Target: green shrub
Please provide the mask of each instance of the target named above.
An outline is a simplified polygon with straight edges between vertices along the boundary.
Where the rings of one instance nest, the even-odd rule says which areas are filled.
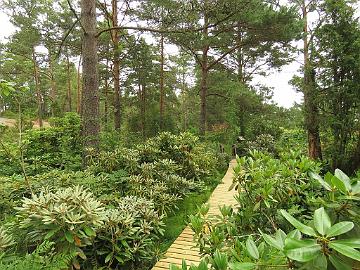
[[[31,173],[35,173],[42,172],[50,168],[64,168],[79,169],[81,165],[81,156],[82,146],[80,134],[80,117],[74,113],[68,113],[62,118],[54,118],[50,120],[51,127],[44,129],[30,129],[25,135],[24,139],[25,149],[24,153],[26,162],[30,165]]]
[[[93,246],[91,250],[95,252],[94,256],[96,256],[97,260],[100,265],[106,265],[109,267],[114,267],[118,265],[124,266],[126,270],[126,265],[138,264],[142,265],[152,261],[156,250],[156,243],[163,234],[163,224],[162,220],[163,216],[161,216],[155,211],[153,203],[147,200],[135,197],[125,197],[119,200],[115,208],[107,210],[104,225],[98,231]]]
[[[55,242],[55,249],[57,253],[70,254],[75,251],[83,259],[87,259],[83,251],[83,247],[90,245],[92,240],[96,234],[96,230],[103,225],[106,215],[104,206],[94,198],[92,194],[79,185],[73,188],[60,189],[53,193],[47,190],[42,191],[39,195],[33,195],[31,199],[25,197],[22,201],[22,206],[17,208],[18,225],[22,235],[22,241],[30,246],[36,246],[40,243],[47,240]]]

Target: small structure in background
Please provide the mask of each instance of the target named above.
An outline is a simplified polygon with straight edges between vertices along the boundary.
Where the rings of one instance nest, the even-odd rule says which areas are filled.
[[[234,157],[238,156],[242,156],[246,154],[246,140],[243,136],[239,136],[236,140],[236,143],[232,145],[232,154]]]

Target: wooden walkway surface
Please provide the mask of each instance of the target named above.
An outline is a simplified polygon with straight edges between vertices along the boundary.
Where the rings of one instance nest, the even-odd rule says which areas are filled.
[[[163,258],[155,264],[152,270],[169,270],[171,263],[180,266],[184,258],[188,264],[193,264],[198,265],[201,259],[199,249],[195,247],[195,243],[193,241],[194,232],[187,226],[183,231],[173,243],[167,251]],[[228,190],[232,183],[233,173],[233,169],[236,164],[236,160],[232,160],[229,165],[228,169],[220,184],[216,188],[209,199],[208,204],[209,202],[210,208],[208,214],[209,219],[213,216],[220,215],[219,206],[226,205],[231,205],[233,206],[237,203],[233,196],[238,192],[234,190],[230,191]]]

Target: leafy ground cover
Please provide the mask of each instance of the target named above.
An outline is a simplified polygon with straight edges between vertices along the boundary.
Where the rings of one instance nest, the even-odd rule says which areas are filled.
[[[219,270],[234,269],[240,270],[265,269],[314,269],[323,270],[330,269],[345,270],[357,269],[360,263],[359,206],[360,180],[356,174],[352,179],[338,169],[333,173],[322,171],[322,164],[313,161],[294,149],[283,152],[279,147],[275,157],[267,152],[250,151],[250,155],[237,158],[237,165],[234,170],[234,179],[232,188],[236,188],[239,192],[236,198],[239,206],[235,209],[225,206],[221,208],[221,214],[216,222],[208,220],[205,216],[207,207],[203,206],[203,211],[190,217],[191,226],[195,233],[195,240],[204,258],[202,263],[198,266],[193,266],[189,269],[198,270],[215,269]],[[187,269],[186,261],[181,269]],[[180,268],[172,266],[174,270]]]
[[[15,141],[8,140],[2,149],[10,149],[1,153],[3,163],[9,162],[11,158],[10,154],[18,151],[23,154],[24,160],[13,160],[0,177],[1,220],[0,227],[0,269],[109,269],[149,269],[185,225],[188,215],[197,213],[196,206],[205,202],[221,177],[218,171],[223,172],[228,162],[226,157],[218,155],[211,145],[200,142],[198,138],[190,133],[175,135],[166,132],[145,142],[128,147],[117,145],[110,151],[104,150],[89,157],[90,163],[86,170],[81,170],[81,152],[78,147],[80,124],[77,117],[69,115],[62,119],[53,119],[53,127],[43,130],[31,130],[23,134],[24,140],[19,150]],[[21,174],[23,168],[26,173]]]

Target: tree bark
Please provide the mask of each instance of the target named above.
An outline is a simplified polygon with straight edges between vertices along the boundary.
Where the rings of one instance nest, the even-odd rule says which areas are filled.
[[[165,97],[164,88],[164,37],[165,36],[161,35],[160,46],[161,55],[160,56],[160,131],[163,131],[164,127],[164,101]]]
[[[82,131],[84,151],[83,154],[83,163],[85,167],[88,165],[89,155],[91,153],[91,149],[97,151],[99,146],[99,134],[100,130],[99,111],[98,75],[97,64],[98,63],[96,29],[96,0],[81,0],[81,21],[84,29],[83,38],[83,48],[82,52],[83,58],[83,81],[81,114],[82,118]]]
[[[146,93],[145,84],[141,83],[141,81],[139,78],[138,87],[138,94],[140,105],[140,125],[141,133],[144,140],[146,137],[145,125],[146,121]]]
[[[207,82],[208,84],[208,74],[209,70],[208,63],[208,57],[209,45],[207,44],[208,32],[208,26],[209,24],[207,12],[207,1],[205,0],[204,3],[204,26],[203,33],[204,39],[206,43],[204,45],[202,50],[201,69],[200,95],[200,124],[199,126],[200,130],[200,135],[203,139],[204,138],[206,133],[206,119],[207,121],[206,112],[206,99],[208,87]]]
[[[81,114],[81,93],[82,89],[81,78],[81,74],[80,69],[82,60],[82,56],[80,56],[79,61],[78,67],[77,70],[77,113],[80,114]]]
[[[113,58],[113,69],[114,91],[114,126],[115,130],[120,130],[121,126],[121,102],[120,79],[120,63],[119,56],[120,58],[119,47],[119,35],[118,30],[112,30],[111,33],[112,40],[114,53]],[[118,27],[118,7],[117,0],[112,0],[112,23],[113,27]]]
[[[309,54],[308,31],[308,13],[305,0],[303,0],[303,4],[302,8],[304,24],[304,36],[303,40],[304,50],[304,67],[303,90],[304,97],[305,115],[305,123],[308,135],[308,153],[310,158],[315,160],[318,159],[322,159],[321,142],[320,136],[319,117],[319,110],[316,104],[315,81],[315,77],[313,68],[311,64]]]
[[[104,95],[104,122],[106,127],[108,123],[108,101],[109,83],[109,79],[106,73],[105,78]],[[109,67],[109,61],[107,58],[106,65],[107,71]]]
[[[66,57],[67,63],[67,111],[70,112],[72,111],[72,98],[71,94],[72,91],[71,74],[72,76],[71,71],[70,61],[68,53],[67,53]]]
[[[42,107],[43,100],[42,102],[43,99],[41,91],[40,86],[39,72],[37,64],[35,52],[35,48],[33,48],[32,55],[33,65],[33,69],[34,73],[33,73],[35,84],[36,97],[37,99],[38,110],[37,115],[38,113],[38,119],[39,127],[41,128],[43,125],[43,105]]]
[[[51,51],[49,47],[48,48],[48,55],[49,69],[51,84],[51,90],[50,94],[51,100],[51,114],[54,118],[55,114],[55,109],[54,107],[57,101],[57,91],[56,82],[54,77],[54,73],[53,62]]]

